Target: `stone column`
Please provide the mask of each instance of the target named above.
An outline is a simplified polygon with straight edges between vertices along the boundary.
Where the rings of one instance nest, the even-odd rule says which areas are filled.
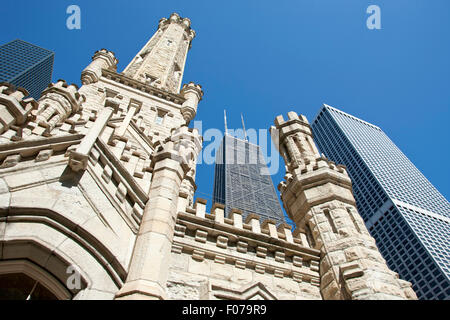
[[[181,182],[189,169],[189,161],[192,156],[196,157],[201,147],[201,138],[196,130],[181,127],[173,133],[170,140],[165,142],[154,156],[152,160],[153,174],[149,194],[149,199],[145,208],[131,261],[126,283],[116,295],[116,299],[166,299],[165,289],[168,276],[168,269],[167,262],[170,255],[177,211],[177,205]]]
[[[294,112],[289,112],[289,120],[285,121],[281,115],[277,117],[272,131],[278,131],[271,136],[280,138],[274,143],[294,154],[284,155],[286,163],[293,159],[300,158],[296,166],[289,166],[285,179],[279,186],[283,204],[289,216],[296,224],[298,228],[304,229],[311,238],[313,247],[322,251],[320,266],[321,281],[320,285],[322,297],[326,299],[417,299],[410,283],[399,279],[397,274],[389,269],[377,248],[374,240],[370,235],[361,217],[358,213],[352,191],[351,181],[344,166],[336,165],[324,157],[318,155],[317,149],[313,143],[311,131],[309,124],[304,116],[299,116]],[[292,141],[296,142],[294,151]]]

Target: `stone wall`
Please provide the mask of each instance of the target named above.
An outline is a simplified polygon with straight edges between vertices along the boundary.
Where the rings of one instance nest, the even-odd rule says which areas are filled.
[[[173,242],[169,276],[166,289],[168,296],[173,299],[321,299],[319,287],[319,251],[311,248],[304,233],[298,231],[292,234],[290,225],[280,225],[277,230],[274,221],[267,220],[260,224],[258,215],[249,215],[246,221],[242,221],[242,213],[234,209],[231,218],[224,218],[223,206],[217,204],[213,206],[213,210],[211,214],[205,212],[205,201],[199,198],[193,208],[187,208],[185,212],[178,212]]]

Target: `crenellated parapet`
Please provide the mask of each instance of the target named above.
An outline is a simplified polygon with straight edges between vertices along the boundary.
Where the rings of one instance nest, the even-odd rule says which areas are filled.
[[[284,181],[279,185],[282,201],[288,215],[297,225],[305,231],[313,247],[321,251],[320,274],[320,285],[322,297],[326,299],[417,299],[411,284],[399,279],[397,274],[389,269],[375,244],[357,210],[352,191],[352,184],[344,166],[338,165],[319,154],[313,140],[311,130],[307,120],[304,116],[299,116],[294,112],[289,112],[287,121],[281,116],[276,117],[275,124],[271,129],[271,133],[285,161],[287,170]]]
[[[52,130],[58,125],[63,123],[69,116],[80,111],[81,111],[83,102],[85,101],[85,97],[78,92],[78,87],[74,84],[69,85],[63,80],[59,80],[55,83],[50,84],[48,88],[43,91],[41,97],[38,102],[39,105],[37,110],[33,112],[35,118],[34,122],[38,125],[34,128],[33,133],[40,135],[40,134],[49,135]]]
[[[323,156],[321,156],[313,160],[306,159],[297,167],[291,169],[291,171],[286,173],[284,180],[279,183],[278,188],[282,196],[282,200],[286,202],[285,208],[289,217],[293,219],[294,213],[290,211],[291,204],[295,203],[295,210],[301,209],[301,212],[305,213],[315,206],[327,201],[338,200],[351,206],[356,206],[352,191],[352,184],[344,165],[337,165]],[[300,198],[291,197],[294,189],[296,193],[304,192],[304,197]],[[321,192],[317,192],[320,188]]]
[[[286,165],[290,168],[294,168],[311,161],[312,161],[319,156],[318,150],[313,141],[311,128],[308,121],[305,116],[296,114],[295,112],[288,112],[288,120],[284,120],[283,116],[276,117],[275,122],[276,127],[271,128],[272,135],[276,135],[275,141],[280,153],[286,161]]]
[[[10,127],[15,125],[20,126],[26,122],[32,110],[36,109],[38,107],[38,103],[32,98],[28,98],[24,99],[28,94],[27,90],[20,88],[16,88],[12,85],[8,83],[0,83],[0,134],[1,134],[8,130]]]
[[[102,74],[103,69],[114,71],[116,71],[118,62],[113,52],[106,49],[103,49],[96,51],[92,58],[92,62],[82,71],[81,76],[81,80],[83,85],[87,85],[89,84],[98,82]]]
[[[204,277],[210,284],[210,290],[208,299],[217,299],[222,293],[213,289],[221,286],[221,291],[234,286],[262,284],[277,299],[285,296],[278,296],[280,288],[289,287],[291,296],[304,299],[320,299],[318,287],[320,283],[319,269],[320,251],[311,247],[304,232],[299,229],[292,233],[290,225],[282,224],[277,227],[274,221],[266,220],[261,223],[258,215],[250,213],[244,221],[241,211],[234,208],[227,219],[224,215],[224,206],[220,204],[214,204],[210,213],[206,212],[206,200],[197,198],[194,206],[178,212],[176,220],[175,231],[172,247],[173,261],[183,261],[187,259],[184,264],[177,263],[171,267],[172,274],[169,280],[180,274],[184,274],[189,278]],[[166,289],[171,294],[171,285]],[[188,290],[189,284],[183,290]]]
[[[181,26],[186,33],[187,38],[188,36],[189,43],[194,38],[195,38],[196,33],[195,32],[191,27],[191,22],[189,18],[184,18],[180,17],[177,13],[172,13],[169,19],[165,18],[161,18],[158,25],[158,30],[162,30],[162,31],[166,30],[169,26],[171,24],[176,24]]]

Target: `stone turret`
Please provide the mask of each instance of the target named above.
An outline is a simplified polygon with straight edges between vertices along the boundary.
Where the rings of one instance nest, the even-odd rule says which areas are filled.
[[[63,80],[59,80],[55,83],[50,84],[48,88],[44,90],[41,97],[38,102],[39,104],[38,109],[34,112],[35,121],[38,125],[33,132],[39,134],[43,133],[44,131],[48,133],[57,125],[62,123],[72,114],[81,110],[81,104],[85,101],[85,97],[78,92],[78,87],[74,84],[69,85]]]
[[[82,71],[81,76],[81,80],[84,85],[95,83],[99,80],[102,74],[102,69],[104,69],[116,71],[118,61],[115,57],[114,53],[105,49],[100,49],[102,50],[97,51],[92,58],[92,62]]]
[[[130,269],[125,284],[116,295],[116,299],[166,299],[165,287],[168,277],[167,262],[170,256],[175,227],[175,221],[177,214],[177,201],[182,180],[189,171],[189,161],[196,158],[201,148],[201,137],[196,129],[189,129],[185,126],[173,131],[171,137],[159,146],[157,152],[153,155],[152,164],[153,177],[149,193],[149,201],[144,210],[140,227],[130,264]]]
[[[37,108],[38,104],[33,98],[24,99],[25,96],[28,96],[28,92],[23,88],[19,88],[15,89],[14,86],[8,83],[0,83],[0,134],[4,133],[7,130],[14,125],[20,125],[24,124],[32,110]]]
[[[305,230],[314,248],[321,250],[320,277],[320,288],[323,299],[417,299],[410,283],[399,279],[397,274],[389,269],[376,246],[356,208],[351,181],[344,166],[337,165],[319,154],[313,140],[310,126],[306,118],[293,112],[288,112],[288,121],[279,116],[275,119],[275,126],[271,127],[272,137],[286,163],[287,170],[285,180],[278,185],[283,203],[287,213],[300,229]]]
[[[184,84],[180,94],[187,100],[182,104],[181,111],[183,117],[186,121],[187,125],[195,117],[197,110],[198,104],[201,100],[203,96],[203,92],[200,85],[192,83]]]

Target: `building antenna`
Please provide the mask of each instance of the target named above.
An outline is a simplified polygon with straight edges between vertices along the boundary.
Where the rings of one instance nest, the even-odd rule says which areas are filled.
[[[226,111],[224,108],[224,121],[225,131],[225,135],[227,135],[227,124],[226,115]]]
[[[244,140],[247,141],[247,137],[244,121],[243,115],[241,112],[241,117],[242,123],[244,134]]]

